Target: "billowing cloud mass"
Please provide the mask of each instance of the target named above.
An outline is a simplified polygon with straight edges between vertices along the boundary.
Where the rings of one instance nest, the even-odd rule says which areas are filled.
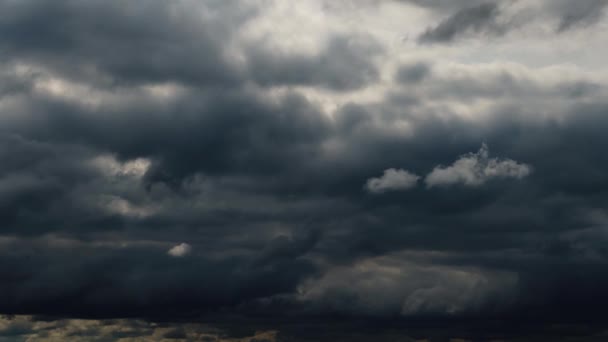
[[[449,166],[445,167],[439,166],[426,176],[425,181],[428,187],[439,186],[444,186],[456,184],[463,184],[469,186],[479,186],[494,178],[505,178],[520,179],[526,177],[531,173],[532,169],[529,165],[523,164],[510,159],[506,159],[490,158],[488,146],[484,143],[478,152],[464,155]]]
[[[368,179],[366,186],[367,190],[372,193],[383,193],[389,191],[406,190],[415,187],[420,177],[405,170],[392,168],[384,171],[383,175],[381,177]]]
[[[457,337],[481,340],[520,338],[519,333],[580,324],[577,331],[594,332],[607,323],[603,313],[608,305],[608,158],[608,76],[606,35],[608,25],[606,1],[526,0],[350,0],[346,1],[220,0],[155,0],[132,2],[116,0],[0,0],[0,313],[20,318],[3,333],[21,331],[20,337],[44,333],[43,324],[52,324],[57,333],[78,334],[67,326],[94,324],[90,334],[104,335],[104,321],[127,337],[190,338],[200,331],[164,331],[150,324],[208,324],[231,335],[210,335],[227,340],[251,339],[279,329],[296,329],[293,336],[324,330],[306,341],[363,340],[350,331],[386,333],[385,340],[400,340],[387,335],[397,327],[431,324],[447,327],[481,327],[488,322],[506,322],[501,333],[477,338],[462,328]],[[256,329],[239,330],[251,318]]]

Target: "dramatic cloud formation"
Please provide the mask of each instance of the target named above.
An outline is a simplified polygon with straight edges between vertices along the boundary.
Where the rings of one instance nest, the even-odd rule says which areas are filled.
[[[468,186],[478,186],[494,178],[509,178],[520,179],[529,175],[532,169],[529,165],[519,163],[510,159],[505,159],[489,158],[489,150],[485,142],[477,153],[470,153],[455,161],[452,165],[445,167],[438,166],[430,173],[425,177],[425,183],[430,187],[451,185],[461,183]]]
[[[384,171],[384,173],[381,177],[369,179],[366,184],[366,189],[372,193],[383,193],[388,191],[405,190],[415,187],[420,177],[405,170],[392,168]]]
[[[607,18],[605,1],[527,0],[368,0],[287,2],[282,0],[153,0],[127,3],[119,0],[0,0],[0,314],[18,315],[2,333],[32,339],[44,337],[46,325],[59,336],[83,337],[87,332],[110,341],[117,330],[125,338],[250,340],[291,335],[284,340],[333,341],[424,339],[429,329],[411,334],[398,329],[429,324],[461,330],[437,338],[515,339],[537,328],[540,337],[548,327],[573,326],[592,335],[607,323],[603,313],[608,303],[608,154],[608,115]],[[184,325],[209,323],[220,331],[187,330]],[[477,328],[488,325],[504,331],[476,337]],[[254,319],[256,329],[238,330]],[[498,328],[490,322],[507,322]]]

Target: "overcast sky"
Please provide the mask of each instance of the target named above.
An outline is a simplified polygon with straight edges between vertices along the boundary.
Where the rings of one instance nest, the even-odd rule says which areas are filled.
[[[608,301],[608,29],[607,0],[301,0],[157,0],[124,2],[119,0],[0,0],[0,313],[64,318],[127,318],[173,320],[218,314],[273,317],[344,317],[375,320],[490,317],[576,323],[602,320]],[[0,335],[16,331],[9,325],[0,325]]]

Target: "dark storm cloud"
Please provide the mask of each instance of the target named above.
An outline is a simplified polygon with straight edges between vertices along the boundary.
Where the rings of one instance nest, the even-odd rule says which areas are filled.
[[[360,34],[331,35],[315,52],[274,50],[265,41],[244,42],[239,56],[228,47],[237,43],[239,30],[266,10],[236,2],[154,2],[126,6],[117,2],[63,1],[53,3],[0,1],[0,30],[0,46],[5,62],[0,69],[0,274],[0,312],[60,316],[180,318],[218,312],[262,313],[274,317],[286,314],[417,318],[421,315],[461,317],[512,317],[528,310],[538,316],[569,320],[594,316],[608,304],[605,273],[608,178],[608,160],[602,148],[606,144],[605,85],[584,75],[565,78],[560,71],[473,65],[458,68],[424,60],[398,69],[395,86],[377,102],[347,103],[328,116],[314,98],[289,87],[304,86],[325,95],[344,94],[383,80],[374,60],[386,54],[376,41]],[[450,17],[429,29],[421,40],[452,43],[467,33],[497,33],[498,3],[484,2],[460,7],[449,1]],[[166,251],[183,243],[192,247],[182,258],[168,256]],[[417,180],[438,170],[444,177],[425,188]],[[462,172],[472,172],[476,178],[468,182]]]
[[[268,85],[318,85],[337,90],[357,89],[377,80],[379,76],[371,58],[382,52],[382,48],[369,37],[350,37],[336,37],[329,41],[320,55],[312,56],[292,56],[266,49],[261,50],[254,48],[250,64],[253,78],[261,84]]]
[[[63,240],[50,237],[31,242],[16,240],[2,241],[4,251],[1,271],[3,275],[2,291],[13,294],[4,298],[0,311],[15,313],[35,312],[48,315],[69,315],[107,317],[127,316],[164,317],[179,316],[209,312],[254,298],[285,292],[291,292],[304,276],[314,271],[314,267],[308,261],[289,258],[277,260],[267,260],[262,266],[249,263],[247,256],[236,257],[215,261],[195,252],[189,258],[177,259],[166,256],[161,245],[123,246],[119,242],[93,248],[74,240]]]
[[[432,67],[426,63],[422,62],[413,64],[401,66],[398,71],[396,75],[396,80],[400,83],[406,85],[410,83],[416,83],[422,81],[430,75],[432,71]]]
[[[0,72],[0,77],[2,78],[2,82],[0,85],[0,98],[6,97],[14,94],[26,92],[30,90],[36,77],[36,75],[32,73],[28,75],[17,75],[14,70],[1,69]]]
[[[0,11],[7,14],[0,21],[0,48],[4,60],[42,64],[70,77],[112,86],[157,82],[176,82],[200,87],[209,86],[237,86],[251,79],[264,85],[320,85],[339,90],[362,87],[379,77],[371,59],[381,49],[371,38],[361,39],[338,37],[332,39],[318,56],[308,56],[301,52],[283,55],[252,46],[244,53],[250,62],[243,65],[229,51],[235,33],[262,9],[240,1],[214,1],[195,4],[188,1],[172,2],[154,1],[144,4],[131,4],[127,6],[117,1],[110,1],[102,4],[95,2],[60,1],[52,4],[42,4],[34,0],[21,2],[0,1]]]
[[[484,3],[477,6],[464,8],[456,12],[440,22],[437,26],[429,28],[422,34],[418,37],[418,41],[422,43],[446,43],[454,40],[467,33],[481,33],[498,34],[502,31],[496,20],[500,13],[500,9],[496,3]]]
[[[66,145],[44,143],[28,140],[16,135],[8,135],[0,134],[0,158],[3,162],[0,168],[0,187],[2,195],[0,195],[0,215],[2,219],[4,233],[17,232],[21,234],[35,234],[41,231],[33,227],[47,226],[46,230],[55,228],[47,227],[53,224],[69,224],[72,220],[81,221],[85,217],[71,217],[70,213],[63,211],[61,207],[70,201],[69,194],[73,189],[95,177],[95,171],[84,162],[92,153],[81,147]]]
[[[115,1],[101,3],[93,2],[63,1],[45,4],[35,1],[14,2],[1,1],[0,10],[6,14],[0,21],[1,48],[5,60],[17,59],[23,62],[40,62],[56,66],[61,70],[75,77],[81,77],[99,70],[108,74],[110,82],[184,81],[200,84],[234,82],[237,77],[222,47],[229,39],[233,30],[224,19],[232,17],[237,23],[245,20],[251,10],[244,9],[234,1],[208,3],[196,13],[190,13],[186,2],[169,3],[154,1],[144,4],[134,4],[127,6]],[[213,8],[214,12],[207,21],[196,20],[196,14],[202,14],[204,7]]]
[[[33,100],[26,104],[27,112],[15,119],[14,129],[22,134],[42,140],[62,141],[66,143],[82,143],[101,150],[110,150],[124,159],[147,156],[155,161],[146,178],[150,182],[180,183],[185,178],[199,172],[211,174],[243,174],[276,175],[290,170],[296,161],[306,157],[314,161],[318,154],[317,145],[327,137],[330,131],[328,120],[319,110],[300,95],[287,96],[275,103],[257,97],[255,93],[238,90],[227,91],[221,90],[187,94],[167,107],[160,108],[148,103],[135,103],[128,107],[129,115],[123,115],[123,109],[110,107],[92,111],[89,115],[82,115],[82,108],[61,101]],[[133,127],[141,122],[147,122],[134,132]]]
[[[168,304],[186,311],[238,305],[268,297],[272,302],[292,293],[305,278],[319,279],[326,268],[315,263],[315,259],[347,266],[356,261],[408,249],[426,249],[457,253],[515,250],[524,261],[528,252],[554,240],[552,236],[587,227],[583,211],[600,205],[604,192],[606,160],[601,151],[606,123],[601,114],[607,106],[601,102],[573,104],[564,111],[564,121],[526,121],[527,112],[538,107],[508,105],[489,122],[473,126],[460,118],[445,122],[432,112],[424,118],[408,117],[416,128],[412,136],[388,134],[382,127],[403,118],[397,99],[372,106],[345,106],[332,124],[313,105],[296,95],[274,104],[245,92],[196,97],[189,94],[178,98],[179,106],[154,109],[137,102],[126,112],[111,108],[82,114],[72,103],[32,97],[27,105],[45,125],[25,116],[3,128],[21,135],[6,141],[7,151],[25,145],[17,155],[7,154],[6,170],[27,170],[50,176],[52,171],[36,166],[48,155],[66,157],[55,162],[85,170],[80,187],[73,184],[80,178],[66,174],[62,188],[76,200],[86,192],[119,195],[134,203],[149,195],[161,204],[160,211],[142,219],[108,215],[115,221],[94,221],[101,214],[66,202],[52,203],[48,198],[36,209],[41,231],[83,236],[85,244],[95,243],[94,234],[118,237],[126,243],[152,239],[191,243],[194,254],[182,259],[168,258],[165,252],[176,243],[150,248],[108,250],[96,247],[74,264],[64,253],[81,253],[81,249],[53,250],[38,249],[41,258],[25,257],[20,251],[33,248],[28,239],[7,246],[3,272],[6,277],[4,312],[94,315],[162,313]],[[463,154],[477,151],[482,141],[487,141],[493,154],[534,166],[535,173],[518,181],[493,180],[472,191],[465,187],[420,189],[371,197],[361,189],[366,180],[391,167],[405,168],[423,176],[439,165],[449,165]],[[455,286],[436,290],[444,301],[434,302],[416,292],[417,287],[385,297],[389,306],[369,306],[359,296],[387,290],[383,283],[354,293],[320,292],[313,302],[289,301],[270,313],[293,310],[297,312],[394,313],[395,305],[408,300],[412,308],[430,308],[434,313],[448,309],[452,294],[477,283],[447,281]],[[110,185],[96,171],[79,166],[96,152],[111,151],[124,161],[138,157],[148,157],[156,163],[144,179]],[[494,268],[523,275],[521,287],[548,285],[505,257],[489,264],[449,257],[443,263],[482,267],[480,280]],[[25,235],[34,224],[25,215],[9,224],[11,234]],[[342,278],[327,283],[329,290],[348,278],[353,286],[364,278],[347,270]],[[576,251],[600,253],[588,240],[575,238]],[[492,294],[477,306],[461,303],[463,312],[488,307]],[[424,274],[430,285],[439,276],[416,265],[414,274]],[[85,152],[60,153],[62,146],[86,146]],[[197,188],[197,175],[204,175],[213,186]],[[336,150],[324,150],[331,138],[343,141]],[[549,297],[537,304],[540,310],[553,310]],[[227,201],[235,206],[213,208],[210,203]],[[569,277],[567,269],[555,269],[555,277]],[[44,295],[29,295],[29,290],[42,286]],[[148,122],[143,128],[132,131],[132,122]],[[181,190],[162,188],[163,183],[176,183]],[[537,257],[539,269],[552,258]],[[232,257],[209,260],[206,255],[221,256],[225,252]],[[329,307],[318,304],[331,298],[337,302]],[[42,190],[33,191],[34,199],[44,199]],[[395,278],[394,288],[403,288],[401,278]],[[75,274],[67,284],[61,274]],[[144,284],[161,284],[164,292]],[[234,176],[234,184],[220,178]],[[29,207],[11,199],[20,209]],[[543,158],[561,151],[558,158]],[[60,312],[53,303],[64,303]],[[169,298],[168,302],[157,302],[156,298]],[[151,186],[146,196],[145,181]]]

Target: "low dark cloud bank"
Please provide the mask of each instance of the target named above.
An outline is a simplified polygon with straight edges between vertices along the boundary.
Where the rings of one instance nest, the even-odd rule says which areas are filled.
[[[134,318],[168,321],[220,316],[371,318],[381,326],[397,320],[487,319],[603,325],[603,311],[608,303],[608,180],[606,83],[595,73],[528,67],[509,63],[453,65],[437,57],[399,62],[390,70],[381,61],[393,52],[373,35],[338,28],[314,47],[297,49],[246,33],[267,25],[274,1],[155,1],[125,4],[119,1],[0,1],[0,313],[49,317]],[[408,1],[443,19],[420,29],[420,43],[457,43],[462,35],[501,35],[507,31],[500,18],[504,4],[499,2]],[[602,22],[603,1],[590,1],[580,8],[563,3],[542,7],[558,25],[556,37],[568,30],[591,30]],[[33,322],[22,322],[0,329],[2,337],[31,330]],[[176,340],[195,332],[166,330],[148,333]],[[357,92],[382,92],[374,100],[358,101]],[[329,110],[323,101],[334,97],[343,101]]]

